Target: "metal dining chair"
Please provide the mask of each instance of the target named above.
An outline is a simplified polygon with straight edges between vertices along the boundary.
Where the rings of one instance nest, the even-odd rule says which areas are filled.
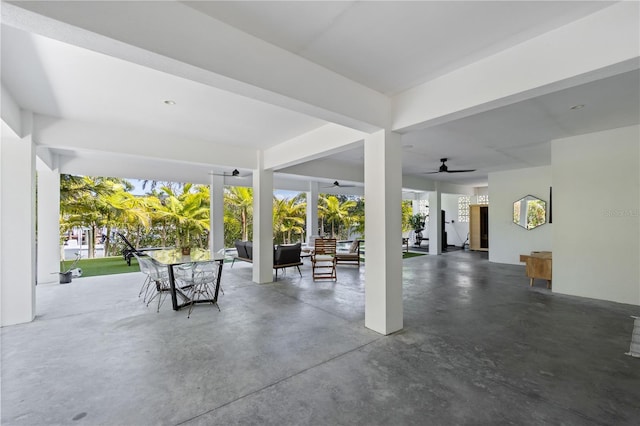
[[[209,261],[207,262],[196,262],[189,264],[182,265],[176,269],[176,281],[179,283],[181,290],[185,291],[189,299],[188,301],[189,305],[188,318],[190,318],[194,304],[206,301],[210,301],[220,310],[217,302],[213,302],[215,295],[215,288],[218,277],[219,270],[223,265],[215,261]]]
[[[140,297],[144,289],[145,296],[144,301],[151,291],[153,294],[147,301],[147,307],[156,297],[158,298],[157,313],[165,299],[170,287],[168,272],[163,266],[158,264],[150,257],[142,255],[142,256],[134,253],[134,255],[138,261],[141,271],[148,275],[139,294]]]

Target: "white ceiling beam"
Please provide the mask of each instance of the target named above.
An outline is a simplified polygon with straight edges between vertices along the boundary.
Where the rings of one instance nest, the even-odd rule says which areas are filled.
[[[116,154],[125,153],[134,156],[146,157],[151,159],[176,161],[202,165],[228,167],[251,170],[256,167],[256,150],[248,148],[226,145],[212,142],[189,139],[164,133],[146,130],[93,124],[69,120],[62,120],[40,115],[34,117],[34,141],[38,146],[84,151],[91,150],[97,152]]]
[[[388,97],[292,53],[250,35],[178,2],[37,2],[3,3],[2,19],[5,24],[155,69],[322,119],[369,132],[388,127],[390,118],[390,103]],[[188,21],[188,26],[174,24]]]
[[[57,169],[59,165],[58,155],[52,152],[49,148],[41,147],[36,147],[36,168],[39,172],[41,170],[51,171]]]
[[[2,82],[1,87],[1,92],[0,99],[1,103],[0,110],[2,121],[2,133],[3,137],[12,137],[19,138],[23,136],[22,129],[21,114],[21,110],[18,104]]]
[[[545,94],[639,68],[640,39],[639,2],[620,2],[593,14],[435,79],[399,94],[392,101],[394,114],[392,128],[396,131],[405,131],[433,126]]]
[[[265,168],[277,170],[306,162],[354,148],[363,141],[365,134],[359,131],[335,124],[330,123],[319,128],[265,150],[264,153],[264,160]]]
[[[289,174],[302,177],[305,176],[314,178],[327,183],[330,183],[336,180],[343,184],[354,183],[364,183],[364,169],[363,165],[356,165],[349,163],[343,163],[327,159],[320,159],[301,164],[296,165],[280,170],[283,174]]]

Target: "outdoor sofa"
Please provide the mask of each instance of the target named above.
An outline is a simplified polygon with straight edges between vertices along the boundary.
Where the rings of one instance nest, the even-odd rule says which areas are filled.
[[[284,268],[296,266],[301,277],[302,275],[299,266],[303,264],[301,260],[301,243],[290,245],[275,245],[274,250],[273,267],[276,273],[275,281],[277,281],[278,270]],[[243,241],[237,240],[234,244],[238,253],[233,259],[231,267],[232,267],[236,260],[239,260],[252,263],[253,255],[253,245],[251,241]]]

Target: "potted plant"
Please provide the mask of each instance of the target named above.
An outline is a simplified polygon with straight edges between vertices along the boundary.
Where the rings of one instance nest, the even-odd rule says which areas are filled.
[[[191,232],[190,228],[186,225],[182,225],[182,227],[178,229],[179,242],[179,246],[183,255],[190,255],[191,249]]]
[[[70,267],[65,270],[65,262],[63,258],[61,261],[61,272],[59,272],[59,283],[61,284],[72,283],[72,272],[81,257],[81,253],[77,251],[75,260],[71,263]]]
[[[418,213],[410,216],[409,222],[414,231],[414,245],[419,246],[423,237],[422,232],[425,227],[425,223],[427,215]]]
[[[427,215],[418,213],[419,214],[415,214],[410,217],[409,222],[415,233],[420,233],[424,230],[426,218],[426,216]]]

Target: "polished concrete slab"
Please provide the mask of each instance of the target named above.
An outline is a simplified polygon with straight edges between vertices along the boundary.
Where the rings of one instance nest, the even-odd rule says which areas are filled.
[[[530,289],[523,266],[489,264],[485,254],[459,251],[439,256],[420,256],[403,261],[405,329],[386,338],[364,327],[364,267],[338,266],[338,281],[311,281],[309,264],[304,266],[302,279],[292,268],[274,284],[252,284],[250,264],[225,265],[220,311],[209,305],[196,306],[189,320],[185,311],[172,312],[167,301],[157,314],[154,307],[146,307],[137,297],[142,274],[76,279],[70,284],[38,286],[37,319],[32,323],[2,328],[2,418],[2,425],[83,424],[87,425],[336,424],[587,424],[636,425],[640,414],[640,360],[627,356],[633,323],[629,315],[640,315],[639,307],[552,294],[541,280]]]

